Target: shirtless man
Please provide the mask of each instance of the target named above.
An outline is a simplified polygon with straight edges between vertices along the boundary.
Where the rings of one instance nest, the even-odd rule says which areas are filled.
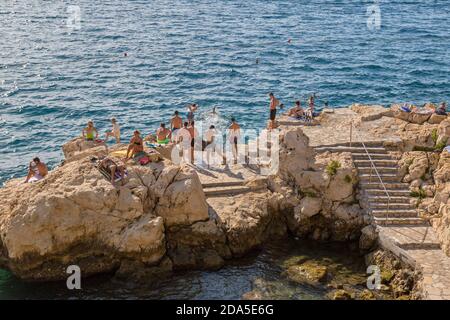
[[[38,181],[44,178],[48,173],[48,169],[45,163],[41,162],[39,158],[37,157],[30,162],[29,167],[28,174],[26,178],[25,183]]]
[[[270,114],[269,119],[272,121],[274,121],[276,117],[276,109],[280,102],[277,98],[276,99],[273,93],[269,93],[270,103]]]
[[[289,110],[288,116],[292,117],[296,117],[297,118],[303,116],[304,112],[302,108],[301,109],[301,104],[299,100],[295,102],[295,106]]]
[[[235,118],[232,118],[231,121],[232,122],[228,129],[229,131],[229,140],[232,148],[233,156],[235,164],[237,163],[237,147],[240,136],[240,127],[238,123],[236,122]]]
[[[189,157],[188,155],[190,150],[191,142],[191,135],[189,130],[188,128],[189,124],[186,120],[186,122],[184,122],[183,128],[179,129],[179,131],[177,135],[177,141],[181,146],[182,151],[183,155],[183,161],[184,161]]]
[[[190,146],[191,156],[191,163],[195,162],[194,161],[194,154],[195,144],[195,140],[198,136],[198,132],[196,128],[194,126],[194,121],[191,121],[190,126],[187,128],[190,134],[191,140]]]
[[[161,123],[159,128],[158,128],[156,132],[157,142],[159,144],[168,144],[170,140],[171,132],[170,130],[166,128],[164,123]]]
[[[176,141],[177,135],[178,130],[182,128],[183,124],[182,119],[179,115],[179,112],[175,110],[174,115],[171,120],[170,123],[172,134],[171,134],[173,142],[174,141]]]
[[[194,104],[188,106],[188,114],[187,116],[189,124],[194,121],[194,112],[198,110],[198,105],[194,103]]]

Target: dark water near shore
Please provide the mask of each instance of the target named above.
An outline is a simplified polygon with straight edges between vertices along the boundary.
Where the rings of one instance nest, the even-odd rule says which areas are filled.
[[[136,285],[115,280],[110,276],[100,276],[82,280],[82,291],[67,291],[65,282],[49,283],[25,283],[16,279],[5,271],[0,271],[0,299],[240,299],[243,294],[253,290],[268,299],[326,299],[329,291],[324,283],[319,286],[301,285],[290,281],[283,273],[286,267],[291,261],[302,258],[306,258],[332,267],[340,272],[333,274],[333,278],[329,283],[364,283],[366,278],[364,260],[356,251],[351,250],[350,246],[346,244],[321,244],[291,239],[272,243],[242,259],[231,261],[219,271],[193,271],[176,273],[175,276],[153,283],[142,282]],[[360,285],[356,285],[360,289],[364,288]]]

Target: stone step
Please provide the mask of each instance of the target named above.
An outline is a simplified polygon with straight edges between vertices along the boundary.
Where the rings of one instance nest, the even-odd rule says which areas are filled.
[[[366,197],[369,203],[385,203],[387,204],[388,202],[393,203],[410,203],[411,197],[407,196],[401,196],[403,195],[398,196],[392,195],[390,191],[388,191],[389,195],[389,199],[385,194],[383,189],[383,193],[380,195],[370,195]]]
[[[413,225],[428,225],[428,222],[420,218],[414,218],[410,217],[406,218],[387,218],[389,219],[374,217],[374,221],[379,225],[402,225],[406,226]]]
[[[400,188],[398,189],[387,189],[390,197],[404,197],[410,199],[410,191],[407,189]],[[380,188],[373,188],[371,189],[364,189],[364,191],[368,197],[375,196],[378,198],[383,198],[387,199],[387,197],[384,189]]]
[[[415,210],[409,209],[393,209],[388,211],[385,209],[372,209],[371,212],[374,217],[382,218],[386,218],[410,217],[417,218],[417,211]]]
[[[407,210],[414,210],[415,208],[412,204],[408,203],[394,203],[392,202],[388,204],[387,202],[369,202],[370,207],[373,209],[383,209],[387,210],[388,206],[390,210],[400,209]]]
[[[347,142],[345,143],[341,143],[322,145],[316,147],[363,147],[363,144],[362,142],[355,142],[349,143],[351,142]],[[382,141],[368,141],[363,143],[367,147],[374,147],[383,148],[384,146],[384,142]]]
[[[315,150],[320,153],[329,151],[330,152],[347,152],[359,154],[360,153],[366,153],[366,149],[369,153],[381,154],[385,154],[388,155],[386,149],[382,147],[368,147],[365,149],[361,147],[355,147],[341,146],[333,147],[325,146],[323,147],[316,147]]]
[[[209,188],[205,190],[204,189],[205,196],[209,198],[214,197],[220,197],[229,196],[248,193],[249,192],[255,192],[267,188],[263,186],[259,187],[236,186],[229,186],[227,187],[223,187]]]
[[[247,181],[245,180],[238,180],[234,181],[226,181],[212,182],[202,183],[203,188],[205,189],[210,188],[224,187],[239,186],[244,186]]]
[[[391,190],[409,190],[409,186],[407,183],[397,182],[391,182],[383,181],[385,187],[388,191]],[[360,181],[359,183],[362,188],[366,190],[371,189],[379,189],[384,190],[383,186],[382,185],[379,181],[377,176],[376,180],[372,180],[372,182],[366,181]]]
[[[398,227],[392,226],[380,226],[377,228],[381,236],[387,237],[393,241],[395,245],[401,248],[406,250],[423,249],[430,249],[428,250],[436,249],[436,250],[440,249],[440,244],[438,239],[432,227],[430,226],[407,226],[409,227],[402,226]]]
[[[399,177],[395,174],[379,173],[380,177],[384,184],[388,183],[392,183],[399,182]],[[373,175],[367,174],[359,174],[359,177],[360,181],[365,182],[377,182],[381,184],[377,175],[371,174]]]
[[[380,175],[381,177],[383,173],[389,174],[395,174],[398,172],[398,168],[396,167],[377,167],[376,165],[376,169]],[[368,167],[357,167],[358,172],[361,174],[370,174],[372,171],[372,175],[376,174],[376,172],[374,168]]]
[[[397,167],[397,163],[399,163],[395,160],[389,159],[372,159],[373,162],[376,167]],[[362,167],[371,167],[372,162],[370,160],[366,159],[364,160],[354,160],[355,165],[357,168]]]
[[[370,158],[373,160],[392,160],[392,158],[389,154],[385,153],[370,153]],[[369,158],[369,156],[365,152],[363,153],[352,153],[352,156],[354,160],[368,160]]]
[[[248,193],[248,192],[252,191],[252,189],[248,187],[244,186],[230,186],[226,187],[213,187],[208,189],[204,191],[206,197],[216,197],[233,195],[240,194]]]

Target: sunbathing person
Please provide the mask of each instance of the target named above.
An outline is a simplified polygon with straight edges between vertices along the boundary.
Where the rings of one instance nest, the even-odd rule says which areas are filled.
[[[44,178],[48,173],[48,169],[45,163],[41,162],[39,158],[37,157],[30,162],[29,167],[28,174],[26,178],[25,183],[38,181]]]
[[[445,102],[442,102],[439,107],[435,110],[435,113],[439,115],[443,115],[445,116],[447,115],[446,104]]]
[[[83,138],[87,141],[95,141],[98,137],[98,132],[94,125],[93,121],[91,120],[89,121],[88,121],[87,125],[88,126],[83,129],[82,134]]]
[[[111,182],[114,186],[116,178],[116,174],[117,170],[119,172],[122,183],[123,185],[123,178],[125,178],[125,171],[126,167],[124,163],[119,159],[114,157],[107,157],[102,160],[101,160],[99,165],[103,168],[107,170],[111,177]]]
[[[157,142],[159,144],[167,144],[170,142],[171,132],[170,130],[166,128],[164,123],[161,123],[159,128],[158,128],[156,132]]]
[[[130,141],[127,151],[126,159],[130,159],[135,156],[144,151],[143,140],[138,130],[135,130],[132,138]]]
[[[302,108],[301,109],[301,105],[300,101],[296,101],[295,104],[295,106],[289,110],[288,115],[288,116],[298,118],[302,117],[304,114],[304,112]]]

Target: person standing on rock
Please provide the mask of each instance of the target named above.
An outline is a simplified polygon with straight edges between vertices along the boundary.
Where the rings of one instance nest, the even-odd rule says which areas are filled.
[[[269,107],[270,111],[269,118],[271,121],[275,121],[276,115],[277,107],[280,103],[278,99],[276,98],[272,92],[270,93],[269,94],[270,103]]]
[[[215,152],[216,144],[215,137],[216,139],[217,132],[214,125],[211,125],[209,129],[205,132],[205,139],[206,143],[205,144],[205,148],[207,159],[207,163],[208,169],[210,166],[210,162],[211,162],[210,158],[212,152]]]
[[[30,162],[29,167],[28,174],[26,178],[25,183],[34,182],[38,181],[44,178],[48,173],[48,169],[45,163],[41,162],[39,158],[37,157]]]
[[[188,162],[187,160],[189,157],[190,153],[191,139],[191,135],[189,130],[188,129],[189,125],[188,121],[184,122],[183,127],[178,131],[177,138],[177,142],[181,147],[182,153],[182,157],[183,161]]]
[[[231,121],[232,122],[228,129],[229,129],[229,142],[230,142],[234,160],[234,163],[237,164],[238,144],[238,143],[240,136],[240,127],[238,123],[236,122],[235,118],[232,118]]]
[[[191,163],[194,163],[194,156],[195,144],[195,140],[198,136],[199,134],[197,130],[194,126],[195,122],[193,121],[191,121],[190,126],[187,128],[190,134],[191,139],[190,142],[190,153],[191,157],[190,159]]]
[[[179,111],[175,111],[173,116],[170,122],[171,129],[172,133],[171,132],[172,141],[176,141],[177,139],[177,135],[178,131],[182,128],[183,124],[182,119],[179,115]]]
[[[116,141],[116,145],[120,143],[120,129],[119,124],[118,124],[116,119],[113,117],[112,119],[111,117],[112,129],[112,130],[106,132],[105,140],[105,144],[106,143],[109,137],[114,137]]]
[[[194,103],[194,104],[188,106],[188,111],[187,118],[190,125],[194,120],[194,112],[198,110],[198,105]]]

